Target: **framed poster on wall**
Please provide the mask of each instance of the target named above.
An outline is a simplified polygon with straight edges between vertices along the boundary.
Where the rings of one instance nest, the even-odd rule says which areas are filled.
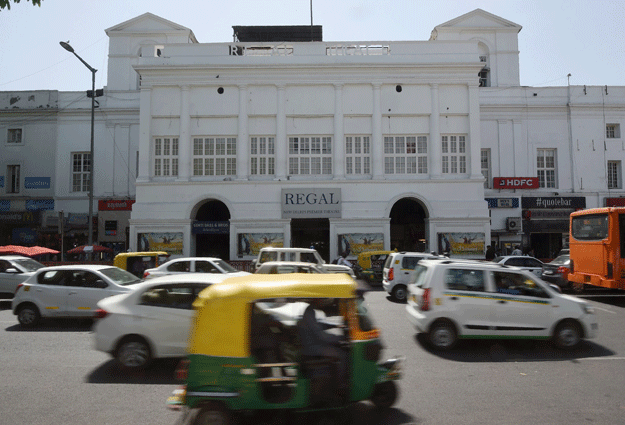
[[[181,255],[183,252],[183,232],[173,232],[169,233],[157,232],[153,233],[137,233],[137,248],[139,252],[152,251],[163,251],[167,252],[171,255]]]
[[[284,233],[238,233],[238,256],[257,256],[261,248],[266,247],[284,247]]]
[[[438,252],[442,254],[447,254],[451,257],[472,258],[484,258],[485,241],[485,233],[438,233]]]

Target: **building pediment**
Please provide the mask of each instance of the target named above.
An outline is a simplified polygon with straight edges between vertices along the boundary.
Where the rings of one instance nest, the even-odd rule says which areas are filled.
[[[446,22],[435,27],[435,30],[449,30],[466,28],[487,29],[507,29],[516,30],[518,33],[522,28],[522,26],[480,9],[476,9],[461,16]]]
[[[166,33],[178,32],[190,34],[190,38],[195,42],[198,42],[190,29],[170,21],[148,12],[139,16],[116,25],[105,30],[106,33],[109,37],[114,35],[137,34]]]

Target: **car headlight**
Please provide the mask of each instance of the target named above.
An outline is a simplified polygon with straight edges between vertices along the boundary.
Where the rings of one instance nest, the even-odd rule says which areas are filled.
[[[583,304],[582,306],[582,310],[583,310],[585,314],[593,314],[595,313],[595,309],[591,306],[587,304]]]

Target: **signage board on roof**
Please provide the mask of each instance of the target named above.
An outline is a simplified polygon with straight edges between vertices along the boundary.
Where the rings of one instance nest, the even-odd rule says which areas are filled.
[[[546,196],[544,197],[522,197],[522,209],[529,209],[582,209],[586,208],[586,197],[572,197],[550,196]]]
[[[493,177],[493,185],[494,189],[535,189],[539,188],[539,181],[538,177]]]

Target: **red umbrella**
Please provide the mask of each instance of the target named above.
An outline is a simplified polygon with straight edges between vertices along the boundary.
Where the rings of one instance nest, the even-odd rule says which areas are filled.
[[[44,247],[38,246],[28,247],[29,256],[35,256],[49,254],[58,254],[61,252],[60,251]]]
[[[98,245],[83,245],[76,247],[66,252],[69,254],[74,254],[94,252],[113,252],[113,249]]]
[[[14,245],[8,245],[4,246],[0,246],[0,254],[15,254],[29,256],[28,251],[29,247],[20,246]]]

